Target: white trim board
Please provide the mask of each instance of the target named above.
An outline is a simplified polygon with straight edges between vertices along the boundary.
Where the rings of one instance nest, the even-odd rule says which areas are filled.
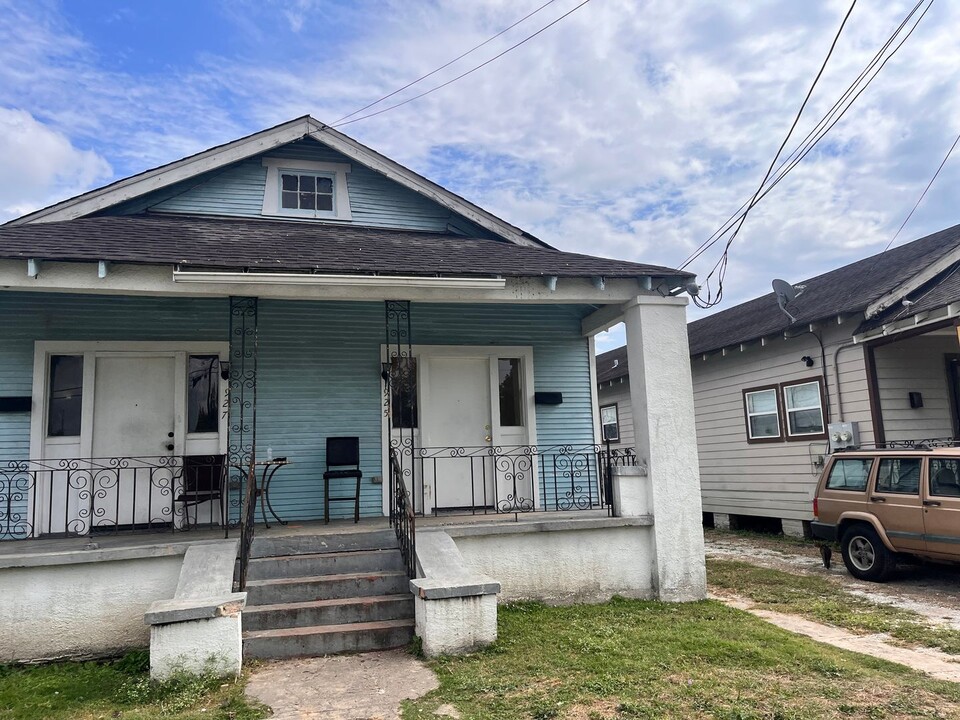
[[[118,181],[31,213],[9,222],[12,226],[40,222],[64,221],[82,217],[191,178],[275,149],[305,137],[311,137],[368,168],[435,202],[491,232],[517,245],[549,248],[549,245],[526,234],[522,230],[407,168],[309,116],[305,116]]]

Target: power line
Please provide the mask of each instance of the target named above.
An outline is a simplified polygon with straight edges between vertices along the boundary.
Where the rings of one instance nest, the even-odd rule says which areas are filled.
[[[432,76],[476,51],[525,21],[557,0],[549,0],[526,15],[489,38],[446,63],[382,97],[336,120],[333,124],[335,125],[364,111],[386,100]]]
[[[886,252],[892,245],[913,215],[924,198],[932,185],[949,159],[960,140],[960,134],[958,134],[933,176],[928,183],[915,204],[908,214],[898,230],[885,247],[883,252]]]
[[[583,0],[579,4],[535,32],[491,58],[446,82],[436,86],[431,89],[395,104],[374,112],[341,122],[335,123],[330,127],[339,127],[361,121],[393,110],[421,98],[445,87],[479,70],[493,62],[547,30],[590,2],[590,0]]]
[[[842,32],[858,0],[853,0],[831,44],[827,54],[802,103],[788,131],[770,164],[762,180],[746,208],[741,215],[740,219],[726,245],[720,259],[708,275],[706,280],[708,284],[714,273],[718,273],[718,287],[716,297],[713,297],[708,285],[708,295],[705,301],[694,296],[694,301],[700,308],[708,308],[717,304],[722,300],[723,290],[723,281],[728,260],[730,247],[738,235],[750,211],[756,202],[789,139],[797,125],[804,110],[833,53]]]
[[[790,153],[777,170],[774,179],[756,199],[761,200],[797,165],[842,118],[914,31],[932,5],[933,0],[929,0],[929,4],[898,45],[885,58],[883,55],[920,7],[928,0],[919,0],[853,82],[807,135],[802,143]],[[751,201],[747,200],[682,263],[680,269],[685,268],[703,254],[728,232]],[[861,82],[864,83],[851,99],[850,96]],[[872,70],[872,75],[863,82]],[[837,114],[842,105],[843,109]]]

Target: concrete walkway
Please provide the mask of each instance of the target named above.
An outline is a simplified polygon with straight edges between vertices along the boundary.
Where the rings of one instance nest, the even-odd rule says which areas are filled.
[[[842,649],[860,653],[903,665],[924,673],[938,680],[960,682],[960,657],[947,654],[931,648],[907,648],[892,644],[885,634],[857,635],[845,630],[795,616],[757,608],[749,601],[742,598],[712,596],[728,605],[751,613],[781,628]]]
[[[399,718],[399,707],[402,700],[419,698],[439,685],[434,673],[405,650],[392,650],[354,655],[342,655],[269,663],[256,670],[250,678],[246,690],[248,696],[272,708],[274,720],[393,720]]]

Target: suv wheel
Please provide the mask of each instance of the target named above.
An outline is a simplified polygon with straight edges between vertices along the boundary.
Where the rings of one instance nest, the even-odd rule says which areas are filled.
[[[895,569],[896,561],[894,554],[889,551],[873,528],[866,525],[858,524],[851,527],[844,532],[841,541],[841,551],[844,562],[850,573],[858,579],[880,582],[885,581]]]

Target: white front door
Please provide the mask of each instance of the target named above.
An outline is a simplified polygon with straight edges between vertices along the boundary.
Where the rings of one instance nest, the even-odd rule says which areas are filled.
[[[144,458],[130,463],[116,475],[105,471],[95,484],[93,525],[121,526],[166,524],[174,520],[173,502],[177,492],[173,478],[179,474],[163,466],[163,459],[175,455],[175,355],[161,356],[104,356],[96,357],[92,457],[96,459]]]
[[[428,361],[426,401],[423,414],[426,432],[425,445],[430,456],[424,463],[423,481],[434,488],[434,505],[437,509],[450,508],[485,507],[493,505],[493,462],[484,450],[492,444],[490,361],[488,357],[430,357]],[[453,452],[431,451],[431,448],[450,448]]]

